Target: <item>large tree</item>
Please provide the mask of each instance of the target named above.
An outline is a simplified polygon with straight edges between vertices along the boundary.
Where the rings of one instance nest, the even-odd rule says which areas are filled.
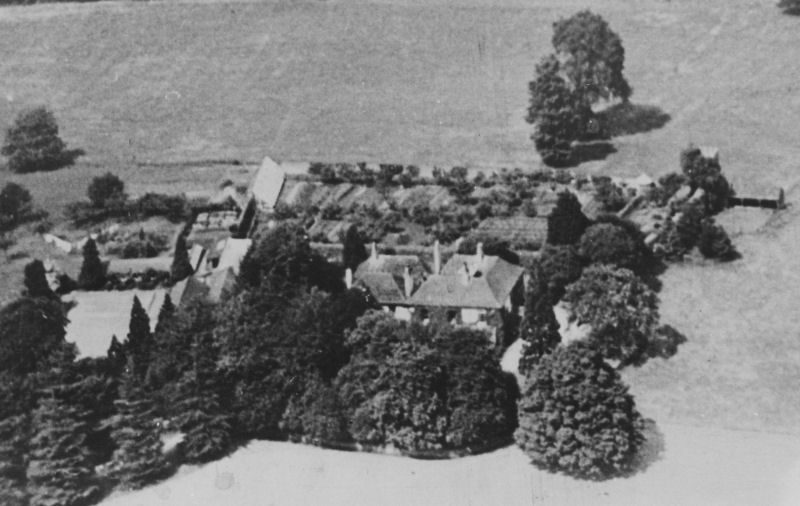
[[[86,290],[99,290],[106,284],[106,269],[102,262],[94,239],[88,238],[83,248],[83,261],[78,279],[78,284],[81,289]]]
[[[123,180],[108,171],[106,174],[93,178],[87,190],[88,196],[93,206],[100,208],[105,207],[109,201],[120,201],[125,200],[124,185]]]
[[[717,157],[710,157],[705,155],[700,148],[691,144],[680,153],[680,162],[683,173],[688,179],[692,192],[702,188],[704,193],[702,199],[706,214],[711,215],[718,213],[728,207],[728,199],[734,195],[733,189],[722,174],[721,166]]]
[[[150,320],[139,299],[138,296],[134,296],[133,302],[130,314],[129,326],[129,330],[125,344],[125,348],[126,354],[132,364],[134,374],[141,379],[145,376],[149,367],[154,354],[155,346],[155,342],[150,327]]]
[[[543,356],[527,378],[518,406],[519,426],[515,434],[517,443],[537,467],[588,479],[606,479],[631,470],[636,454],[644,439],[642,432],[643,422],[632,397],[616,371],[605,363],[601,355],[589,344],[578,341],[566,347],[559,347],[551,354]]]
[[[584,93],[593,102],[600,98],[619,98],[626,101],[630,96],[632,89],[623,75],[625,52],[619,35],[613,31],[602,17],[587,10],[579,12],[568,18],[563,18],[554,23],[553,46],[565,62],[565,71],[573,85]]]
[[[194,273],[194,268],[190,260],[185,237],[182,233],[176,241],[170,275],[172,282],[176,282],[186,278]]]
[[[548,56],[536,68],[536,78],[529,83],[530,101],[526,121],[535,127],[532,139],[544,162],[555,166],[567,164],[572,160],[572,142],[583,138],[593,114],[590,106],[578,90],[562,77],[558,60],[553,56]]]
[[[368,258],[368,254],[362,237],[355,224],[348,227],[343,239],[342,262],[345,268],[349,268],[354,272],[360,264]]]
[[[520,329],[520,336],[524,341],[519,367],[520,373],[525,374],[535,365],[542,356],[551,352],[561,341],[561,337],[559,333],[559,325],[556,319],[547,279],[541,265],[535,264],[529,271],[529,280],[526,289],[525,310]]]
[[[54,293],[51,289],[47,280],[44,265],[40,260],[33,260],[25,266],[24,273],[24,281],[25,291],[28,296],[35,297],[55,297]]]
[[[1,153],[8,158],[8,167],[12,172],[22,173],[46,170],[54,170],[72,164],[79,153],[67,150],[64,142],[60,139],[58,127],[53,113],[44,107],[23,110],[17,117],[13,126],[7,130],[5,141]]]
[[[553,245],[569,245],[577,243],[586,229],[590,224],[590,220],[583,214],[581,205],[576,196],[567,190],[559,193],[557,202],[547,219],[548,224],[547,235],[547,243]]]
[[[641,248],[634,238],[629,235],[622,227],[609,223],[598,223],[587,228],[579,242],[578,249],[580,255],[589,264],[606,264],[638,271],[643,262]]]
[[[619,269],[603,264],[589,266],[578,281],[568,286],[564,299],[569,305],[572,318],[580,324],[587,324],[592,327],[590,339],[605,358],[619,360],[623,366],[642,359],[659,321],[658,304],[658,296],[632,272],[626,269]]]
[[[547,285],[550,302],[554,305],[563,297],[566,286],[580,278],[583,268],[583,264],[576,247],[572,245],[557,245],[545,244],[536,263],[541,267],[543,277],[547,281]]]

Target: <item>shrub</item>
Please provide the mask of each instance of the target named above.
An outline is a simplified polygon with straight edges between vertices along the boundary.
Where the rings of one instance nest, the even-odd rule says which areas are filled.
[[[783,10],[783,14],[796,15],[800,15],[800,0],[779,0],[778,7]]]
[[[575,246],[569,245],[554,246],[549,244],[544,246],[541,252],[538,263],[541,267],[543,276],[547,283],[547,291],[551,304],[555,304],[563,297],[566,286],[580,278],[583,268],[582,262]]]
[[[58,128],[53,113],[44,107],[39,107],[24,110],[18,115],[13,126],[7,130],[5,141],[1,151],[4,156],[8,157],[8,167],[12,172],[21,173],[55,170],[72,164],[77,157],[84,153],[79,150],[67,150],[65,145],[58,135]]]
[[[107,174],[93,178],[87,190],[88,197],[94,207],[99,208],[107,207],[107,202],[112,201],[118,201],[123,202],[126,198],[124,191],[124,184],[121,179],[109,172],[105,173]]]
[[[701,222],[701,230],[698,239],[698,248],[700,252],[704,257],[726,261],[732,260],[736,258],[738,254],[728,235],[722,226],[715,224],[713,218],[707,218]]]
[[[527,378],[519,404],[519,427],[514,434],[517,443],[537,467],[586,479],[604,479],[623,474],[631,470],[637,451],[644,439],[642,432],[643,421],[635,406],[634,400],[617,372],[605,363],[601,355],[586,343],[578,341],[566,347],[557,348],[552,354],[543,356]]]
[[[0,192],[0,231],[6,231],[11,230],[31,217],[33,211],[32,198],[29,191],[22,186],[13,182],[8,182]]]
[[[78,279],[78,285],[84,290],[99,290],[105,285],[106,279],[106,269],[101,260],[99,254],[95,241],[89,237],[83,248],[83,261],[80,273]]]
[[[187,200],[183,195],[168,195],[152,193],[148,193],[140,197],[136,202],[135,207],[138,218],[146,218],[154,216],[163,216],[174,222],[178,222],[187,218],[189,212]]]
[[[725,209],[728,204],[728,200],[734,193],[728,182],[721,172],[721,168],[718,159],[705,157],[699,148],[691,144],[681,152],[680,161],[683,173],[688,178],[693,192],[699,188],[704,190],[703,202],[706,213],[711,215],[716,214]]]
[[[578,247],[579,254],[588,263],[608,264],[637,271],[642,263],[642,258],[640,245],[625,230],[618,226],[610,223],[599,223],[588,227],[580,240]]]
[[[551,212],[548,218],[547,243],[554,245],[567,245],[577,243],[590,223],[590,222],[583,213],[581,206],[576,196],[572,193],[568,191],[559,193],[556,205]]]

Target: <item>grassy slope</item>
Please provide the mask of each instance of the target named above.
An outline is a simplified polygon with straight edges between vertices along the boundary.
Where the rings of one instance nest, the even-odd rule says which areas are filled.
[[[550,22],[584,7],[581,2],[474,0],[469,6],[411,0],[400,3],[117,3],[0,8],[0,122],[8,123],[23,105],[46,102],[55,110],[67,142],[86,149],[93,166],[17,178],[31,187],[40,203],[66,202],[82,195],[89,177],[111,167],[139,190],[170,183],[174,189],[199,189],[218,177],[215,170],[141,168],[133,162],[232,158],[255,160],[268,153],[279,159],[359,159],[429,163],[538,163],[527,138],[530,128],[522,121],[533,64],[549,49]],[[798,96],[795,54],[800,31],[797,18],[781,16],[771,0],[710,0],[702,3],[610,0],[595,7],[620,33],[627,49],[627,71],[636,103],[658,105],[673,117],[662,130],[615,139],[618,152],[603,161],[586,164],[586,169],[618,174],[661,173],[676,169],[678,149],[690,141],[721,147],[723,167],[742,194],[767,192],[776,186],[796,186]],[[800,352],[793,301],[798,300],[797,215],[788,213],[784,225],[737,237],[745,259],[727,267],[673,267],[665,277],[663,317],[690,337],[676,358],[626,373],[638,400],[658,421],[800,431],[800,391],[796,366]]]

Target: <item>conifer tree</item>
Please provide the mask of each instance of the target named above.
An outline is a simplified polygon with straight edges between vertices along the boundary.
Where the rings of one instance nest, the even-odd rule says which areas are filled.
[[[26,457],[28,453],[28,446],[30,426],[30,416],[24,412],[0,418],[0,504],[7,506],[24,506],[28,505],[26,469]]]
[[[107,359],[111,365],[111,369],[115,375],[121,374],[127,361],[127,358],[124,345],[117,339],[116,335],[113,335],[110,345],[107,352]]]
[[[117,447],[105,469],[105,475],[115,480],[121,489],[136,489],[166,477],[170,472],[170,467],[162,451],[163,444],[160,439],[152,402],[147,395],[134,371],[132,360],[129,360],[120,383],[120,398],[114,403],[118,413],[111,419],[112,431],[112,438]]]
[[[168,292],[165,297],[159,312],[155,329],[155,333],[158,334],[163,331],[167,323],[174,315],[176,308],[171,299],[171,298]]]
[[[192,359],[191,369],[184,374],[178,386],[178,398],[175,409],[179,412],[176,421],[184,435],[181,446],[186,462],[205,462],[219,458],[229,449],[231,442],[231,424],[221,405],[216,380],[216,355],[211,334],[206,332],[196,335],[190,351]]]
[[[142,378],[145,376],[151,359],[154,346],[154,340],[150,328],[150,320],[140,301],[137,296],[134,296],[129,325],[129,331],[125,347],[127,356],[132,360],[133,372],[137,377]]]
[[[180,234],[176,242],[172,265],[171,268],[171,280],[175,282],[179,281],[193,274],[194,270],[189,258],[185,237]]]
[[[69,404],[56,396],[55,392],[51,390],[42,397],[33,416],[35,434],[30,443],[30,460],[27,467],[28,489],[32,504],[74,506],[89,504],[98,497],[100,490],[94,483],[94,475],[85,443],[88,427],[85,421],[86,415],[77,406]]]
[[[525,312],[520,328],[520,336],[524,341],[519,367],[520,373],[527,375],[531,369],[543,355],[550,353],[561,341],[561,337],[558,331],[559,325],[556,319],[549,293],[547,280],[542,268],[538,263],[531,269],[529,283],[526,291]]]
[[[554,245],[565,245],[574,244],[580,239],[590,222],[583,213],[581,206],[576,196],[567,190],[558,195],[558,199],[556,205],[553,209],[548,217],[547,243]]]
[[[98,290],[102,288],[106,281],[106,277],[105,268],[100,258],[98,249],[94,240],[90,237],[86,242],[83,248],[83,261],[78,280],[79,287],[84,290]]]
[[[342,262],[345,268],[349,268],[354,272],[360,264],[368,258],[368,256],[362,236],[355,225],[351,225],[347,230],[343,240]]]
[[[24,270],[24,283],[26,294],[31,297],[53,297],[54,293],[51,289],[47,280],[44,266],[41,260],[36,259],[27,264]]]

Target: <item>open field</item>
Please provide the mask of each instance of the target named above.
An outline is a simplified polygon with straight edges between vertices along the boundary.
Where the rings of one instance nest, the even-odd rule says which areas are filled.
[[[252,442],[229,457],[200,468],[185,468],[175,478],[135,493],[118,495],[103,502],[102,506],[188,505],[207,506],[226,504],[241,506],[272,505],[381,505],[460,506],[511,505],[627,506],[631,505],[676,506],[750,506],[754,505],[791,506],[800,502],[800,442],[785,436],[670,426],[662,426],[666,452],[645,471],[629,478],[598,482],[584,482],[535,470],[516,446],[487,454],[450,461],[426,461],[370,454],[344,452],[278,442]]]

